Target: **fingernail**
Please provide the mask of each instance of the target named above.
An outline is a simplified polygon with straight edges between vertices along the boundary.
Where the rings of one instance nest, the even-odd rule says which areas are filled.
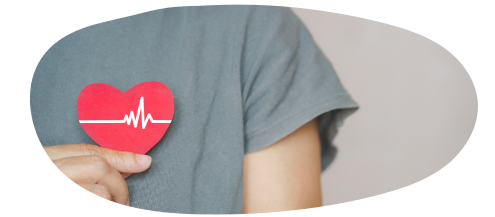
[[[126,203],[127,206],[130,206],[130,200],[129,197]]]
[[[143,166],[148,166],[151,162],[151,157],[147,155],[144,155],[136,154],[136,159],[139,164]]]

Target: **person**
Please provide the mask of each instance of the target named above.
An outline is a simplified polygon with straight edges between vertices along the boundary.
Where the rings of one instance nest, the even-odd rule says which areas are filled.
[[[307,29],[290,8],[267,6],[198,6],[161,9],[86,27],[63,38],[51,47],[40,61],[33,77],[31,89],[31,109],[34,126],[45,151],[59,170],[84,189],[109,200],[134,207],[162,212],[211,214],[228,213],[257,213],[299,209],[321,206],[320,173],[333,161],[336,151],[332,141],[345,118],[357,110],[358,106],[342,85],[331,64],[315,43]],[[124,92],[135,85],[147,81],[158,81],[168,86],[174,95],[175,112],[173,120],[163,138],[145,155],[100,148],[84,131],[78,121],[76,105],[78,95],[84,87],[92,83],[106,83]]]

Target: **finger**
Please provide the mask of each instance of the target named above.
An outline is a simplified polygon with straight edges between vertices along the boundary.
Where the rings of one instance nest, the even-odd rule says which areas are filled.
[[[83,144],[70,144],[66,145],[60,145],[47,147],[43,147],[52,161],[68,157],[79,156],[85,156],[94,155],[102,157],[113,167],[118,171],[122,173],[138,173],[143,171],[149,168],[151,164],[151,157],[147,155],[136,154],[131,152],[123,152],[105,148],[99,147],[95,145]]]
[[[112,200],[112,196],[109,190],[106,186],[101,184],[85,183],[76,183],[80,186],[90,192],[99,196],[103,198],[111,201]]]
[[[121,173],[122,177],[125,179],[129,177],[129,176],[133,174],[131,173]]]
[[[71,157],[54,160],[54,164],[69,178],[76,183],[87,183],[100,184],[104,185],[108,188],[113,200],[118,203],[126,204],[128,199],[128,192],[127,185],[124,179],[117,170],[112,167],[104,158],[97,156],[77,156],[75,157]]]

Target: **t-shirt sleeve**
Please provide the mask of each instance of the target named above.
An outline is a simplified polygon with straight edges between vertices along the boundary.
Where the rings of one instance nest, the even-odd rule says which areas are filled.
[[[332,142],[337,132],[338,127],[342,125],[345,118],[357,110],[358,106],[342,85],[331,64],[315,43],[304,25],[290,8],[265,6],[255,6],[248,9],[248,22],[245,33],[243,51],[241,63],[241,73],[244,116],[245,153],[254,152],[275,143],[311,120],[317,117],[321,144],[322,164],[322,171],[332,162],[336,153],[336,149]]]

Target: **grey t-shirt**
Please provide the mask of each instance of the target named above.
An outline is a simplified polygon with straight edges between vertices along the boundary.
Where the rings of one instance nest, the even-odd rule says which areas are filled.
[[[322,169],[326,168],[333,159],[336,151],[332,141],[344,119],[357,109],[357,105],[342,86],[332,66],[315,44],[307,29],[289,8],[265,6],[205,6],[170,8],[153,11],[94,25],[75,32],[65,37],[52,46],[41,59],[33,78],[31,89],[31,111],[34,125],[42,146],[81,143],[96,144],[84,131],[78,121],[76,105],[78,95],[85,86],[92,83],[105,83],[124,91],[137,84],[148,81],[158,81],[168,86],[174,95],[175,111],[173,121],[163,138],[148,153],[153,159],[151,167],[145,172],[131,175],[127,180],[130,196],[131,206],[156,211],[183,213],[241,213],[243,189],[243,155],[269,146],[318,116],[322,153]]]

